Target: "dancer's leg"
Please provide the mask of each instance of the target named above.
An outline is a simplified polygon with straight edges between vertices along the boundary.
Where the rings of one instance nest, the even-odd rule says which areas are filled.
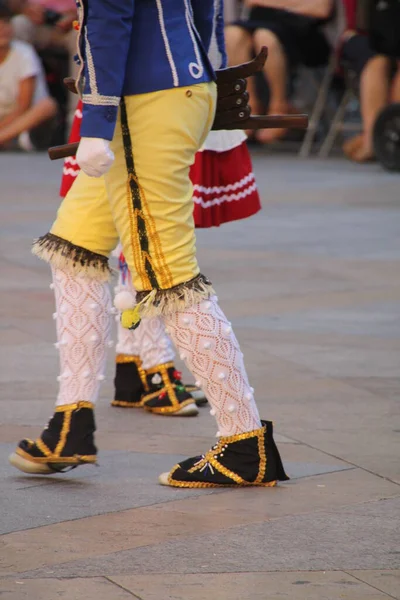
[[[116,361],[115,397],[111,405],[122,407],[142,407],[155,414],[181,416],[194,416],[199,413],[190,389],[202,392],[195,386],[183,386],[181,379],[182,375],[176,368],[174,363],[175,353],[170,339],[166,332],[164,323],[161,317],[142,318],[139,327],[133,330],[123,328],[118,317],[118,337]],[[119,284],[116,290],[115,304],[129,296],[134,301],[135,294],[130,273],[124,258],[120,255],[119,262]]]
[[[142,361],[140,355],[140,342],[136,330],[131,330],[124,328],[121,324],[121,315],[119,311],[116,316],[117,328],[116,359],[116,367],[114,381],[114,398],[111,404],[114,406],[128,408],[137,408],[142,406],[142,398],[146,388],[146,375],[142,365]],[[122,258],[119,258],[119,277],[118,284],[115,289],[116,297],[123,292],[131,290],[131,278],[129,270],[124,260],[122,265],[121,262]]]
[[[254,390],[250,386],[244,365],[243,356],[231,326],[218,304],[217,297],[213,297],[165,317],[167,329],[188,367],[205,389],[218,425],[218,436],[230,436],[261,428],[261,422],[253,394]]]
[[[210,87],[200,85],[188,90],[171,90],[153,95],[149,98],[129,97],[122,106],[121,117],[122,125],[118,125],[113,144],[115,162],[106,179],[125,256],[134,275],[134,284],[137,291],[137,308],[123,315],[125,325],[135,326],[138,312],[142,317],[164,315],[173,340],[195,376],[201,378],[212,399],[213,409],[222,435],[216,447],[202,458],[189,459],[162,478],[162,483],[183,487],[198,487],[220,485],[267,485],[286,477],[272,437],[272,425],[260,421],[237,342],[225,317],[219,308],[210,283],[204,276],[200,276],[195,254],[192,195],[189,172],[196,151],[207,133],[202,126],[210,109]],[[130,218],[128,222],[121,209],[127,202]],[[126,192],[126,173],[130,184],[128,199]]]
[[[188,459],[178,464],[168,473],[163,473],[159,480],[164,485],[193,488],[242,485],[274,486],[278,480],[287,480],[279,454],[273,439],[273,428],[271,422],[261,421],[253,394],[254,390],[250,387],[239,345],[230,325],[220,307],[216,297],[213,296],[206,300],[166,317],[166,323],[171,336],[193,374],[199,378],[206,392],[219,428],[217,443],[205,454]]]
[[[110,298],[107,281],[108,275],[108,255],[117,242],[117,236],[113,223],[103,181],[88,178],[81,172],[60,208],[57,219],[50,233],[36,241],[33,252],[52,264],[56,305],[55,319],[57,326],[58,341],[56,345],[60,353],[60,386],[54,414],[48,425],[36,441],[24,439],[9,459],[13,465],[25,472],[44,474],[67,467],[96,461],[96,448],[94,444],[94,407],[104,375],[106,349],[110,326]]]
[[[78,277],[63,269],[52,268],[56,305],[56,311],[54,315],[57,327],[57,346],[60,356],[60,362],[59,391],[56,403],[57,407],[78,403],[82,401],[94,404],[97,399],[101,383],[104,379],[104,372],[106,360],[106,350],[109,341],[111,301],[109,287],[106,283],[85,277]]]

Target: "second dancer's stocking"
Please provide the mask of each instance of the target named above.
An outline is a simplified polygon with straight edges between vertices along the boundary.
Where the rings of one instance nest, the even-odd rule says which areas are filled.
[[[184,386],[181,381],[181,373],[176,369],[174,364],[175,354],[171,341],[166,332],[162,317],[153,318],[144,318],[137,329],[129,330],[122,327],[118,317],[118,336],[116,361],[115,396],[112,405],[123,407],[141,407],[158,414],[170,414],[186,416],[199,414],[194,402],[195,394],[198,394],[200,402],[205,403],[204,394],[195,386]],[[126,294],[134,299],[135,293],[129,271],[122,254],[119,258],[120,273],[119,284],[116,290],[116,303],[118,306],[118,294]]]

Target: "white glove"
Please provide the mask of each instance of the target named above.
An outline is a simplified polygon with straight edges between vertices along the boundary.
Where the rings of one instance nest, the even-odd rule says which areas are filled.
[[[109,146],[109,141],[100,138],[82,137],[80,141],[76,157],[77,162],[80,168],[90,177],[100,177],[106,173],[110,168],[114,160],[114,155]]]

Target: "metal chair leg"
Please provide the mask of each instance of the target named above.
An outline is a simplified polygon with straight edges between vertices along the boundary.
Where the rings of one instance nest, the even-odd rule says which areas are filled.
[[[331,151],[335,141],[338,133],[342,128],[343,121],[347,106],[353,94],[351,90],[347,89],[337,110],[328,133],[317,155],[322,158],[327,158]]]
[[[336,63],[336,56],[332,55],[325,71],[324,76],[319,88],[317,96],[310,119],[309,126],[300,149],[299,154],[300,157],[305,158],[309,157],[318,127],[324,110],[326,106],[327,98],[335,71]]]

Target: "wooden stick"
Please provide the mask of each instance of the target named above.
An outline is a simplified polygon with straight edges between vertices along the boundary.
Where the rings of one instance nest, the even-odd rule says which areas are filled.
[[[225,124],[224,129],[261,129],[265,128],[272,129],[276,128],[295,129],[306,129],[308,125],[308,116],[303,114],[298,115],[280,115],[254,116],[242,121]],[[52,147],[48,149],[48,154],[51,160],[56,160],[76,155],[79,143],[73,143]]]
[[[76,155],[77,149],[78,151],[79,142],[73,143],[57,146],[52,147],[48,149],[48,154],[51,160],[55,160],[64,158]]]
[[[252,116],[245,120],[239,123],[235,123],[226,128],[233,129],[274,129],[278,128],[289,129],[307,129],[308,125],[308,116],[305,114],[301,114],[297,115],[278,115],[256,116]]]

